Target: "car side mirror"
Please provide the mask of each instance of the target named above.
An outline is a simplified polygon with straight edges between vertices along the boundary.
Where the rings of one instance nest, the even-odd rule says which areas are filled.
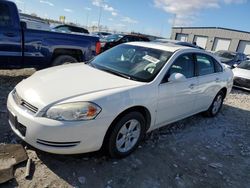
[[[170,82],[183,82],[187,80],[187,79],[183,74],[179,73],[174,73],[172,74],[171,74],[168,80]]]
[[[27,30],[27,23],[23,21],[21,21],[20,24],[21,24],[21,28],[25,30],[26,28]]]

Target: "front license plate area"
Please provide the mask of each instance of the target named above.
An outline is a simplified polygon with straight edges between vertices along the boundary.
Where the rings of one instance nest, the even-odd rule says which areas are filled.
[[[17,123],[18,125],[17,121],[18,123],[17,118],[13,113],[9,111],[8,114],[10,123],[16,128],[17,128],[16,125]]]
[[[26,127],[18,122],[17,118],[13,113],[9,111],[8,116],[9,116],[9,120],[13,127],[19,131],[24,138],[26,134]]]

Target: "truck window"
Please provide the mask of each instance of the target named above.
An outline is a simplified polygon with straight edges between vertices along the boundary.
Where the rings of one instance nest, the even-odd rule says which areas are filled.
[[[10,10],[8,6],[4,4],[0,4],[0,27],[2,27],[11,26],[12,24],[11,15]]]

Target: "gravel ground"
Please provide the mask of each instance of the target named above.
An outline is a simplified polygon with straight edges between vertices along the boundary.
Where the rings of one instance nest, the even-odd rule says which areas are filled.
[[[92,187],[120,188],[125,187],[151,188],[166,187],[233,187],[250,188],[250,93],[239,90],[233,90],[226,100],[221,113],[216,118],[205,118],[199,114],[151,132],[136,151],[131,155],[125,159],[117,160],[110,159],[100,152],[88,154],[72,156],[64,156],[54,155],[42,152],[29,147],[27,151],[33,161],[32,170],[32,178],[28,180],[24,179],[25,163],[18,165],[15,174],[16,179],[1,185],[3,187]],[[0,143],[19,143],[21,142],[12,132],[7,122],[6,105],[7,94],[11,91],[18,82],[30,75],[35,71],[31,69],[23,69],[19,70],[0,70]]]

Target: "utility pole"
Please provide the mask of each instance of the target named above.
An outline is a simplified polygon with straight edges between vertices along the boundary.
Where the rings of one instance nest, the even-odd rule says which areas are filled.
[[[89,19],[89,11],[87,9],[86,22],[86,27],[88,27]]]
[[[102,13],[103,4],[103,0],[101,0],[100,5],[99,13],[98,26],[98,31],[100,31],[100,25]]]
[[[172,23],[172,29],[174,27],[176,23],[176,19],[177,15],[175,13],[174,16]]]

